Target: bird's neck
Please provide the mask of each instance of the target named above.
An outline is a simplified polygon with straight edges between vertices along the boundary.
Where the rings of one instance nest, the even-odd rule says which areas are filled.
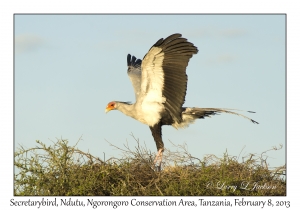
[[[136,119],[136,111],[134,107],[134,104],[130,104],[125,102],[117,102],[116,101],[117,105],[116,109],[120,111],[126,115],[131,117],[135,119]]]

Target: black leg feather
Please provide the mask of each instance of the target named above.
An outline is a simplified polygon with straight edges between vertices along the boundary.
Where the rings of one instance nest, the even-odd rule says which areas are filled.
[[[156,144],[157,148],[157,154],[154,160],[154,165],[157,171],[161,171],[161,165],[163,156],[164,146],[162,139],[162,130],[161,132],[162,123],[160,122],[153,126],[149,126]]]
[[[157,151],[159,151],[159,149],[165,150],[164,149],[164,144],[162,140],[162,133],[161,129],[162,125],[160,121],[159,123],[158,123],[153,126],[149,126],[152,133],[152,135],[155,141],[157,147]]]

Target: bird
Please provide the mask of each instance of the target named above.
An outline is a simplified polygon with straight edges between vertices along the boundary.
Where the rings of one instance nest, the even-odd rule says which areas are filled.
[[[140,122],[149,126],[157,148],[157,154],[153,162],[156,167],[160,170],[163,157],[164,145],[162,138],[162,126],[166,125],[170,125],[177,129],[187,127],[197,119],[203,119],[221,113],[225,113],[234,114],[245,118],[256,124],[259,123],[244,115],[238,113],[233,109],[209,108],[187,107],[183,107],[185,100],[188,79],[186,71],[189,61],[193,55],[198,53],[198,49],[194,44],[190,42],[179,33],[175,33],[165,38],[161,38],[151,47],[142,60],[128,54],[127,57],[127,73],[132,84],[134,90],[136,102],[134,103],[118,101],[112,101],[107,104],[105,111],[107,113],[112,110],[119,110],[124,114]],[[256,112],[249,111],[251,114]]]

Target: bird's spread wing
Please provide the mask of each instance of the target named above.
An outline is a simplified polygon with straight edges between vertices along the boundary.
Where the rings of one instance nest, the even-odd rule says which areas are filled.
[[[127,72],[130,79],[133,87],[134,89],[136,100],[138,99],[141,88],[141,62],[143,62],[139,59],[135,59],[137,58],[134,56],[130,57],[132,56],[129,54],[127,56],[127,64],[128,68]]]
[[[185,100],[187,81],[186,68],[191,57],[198,52],[197,48],[185,38],[181,38],[181,34],[174,34],[164,39],[158,40],[150,49],[143,59],[142,64],[141,91],[142,106],[147,106],[151,104],[159,104],[163,105],[164,109],[169,112],[169,113],[175,122],[180,123],[182,120],[181,116],[182,106]]]

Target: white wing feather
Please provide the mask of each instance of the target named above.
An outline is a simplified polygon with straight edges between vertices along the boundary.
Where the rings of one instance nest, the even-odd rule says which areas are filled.
[[[153,126],[155,124],[159,121],[161,117],[161,113],[164,109],[163,103],[167,100],[162,94],[164,83],[164,73],[162,67],[164,53],[162,52],[161,48],[153,47],[149,51],[144,58],[142,62],[141,88],[140,97],[136,100],[144,119],[149,126]]]
[[[139,96],[141,88],[141,60],[139,59],[137,59],[137,61],[135,56],[130,57],[132,56],[129,54],[128,53],[127,60],[128,70],[127,72],[131,82],[134,89],[136,101],[139,97]]]

